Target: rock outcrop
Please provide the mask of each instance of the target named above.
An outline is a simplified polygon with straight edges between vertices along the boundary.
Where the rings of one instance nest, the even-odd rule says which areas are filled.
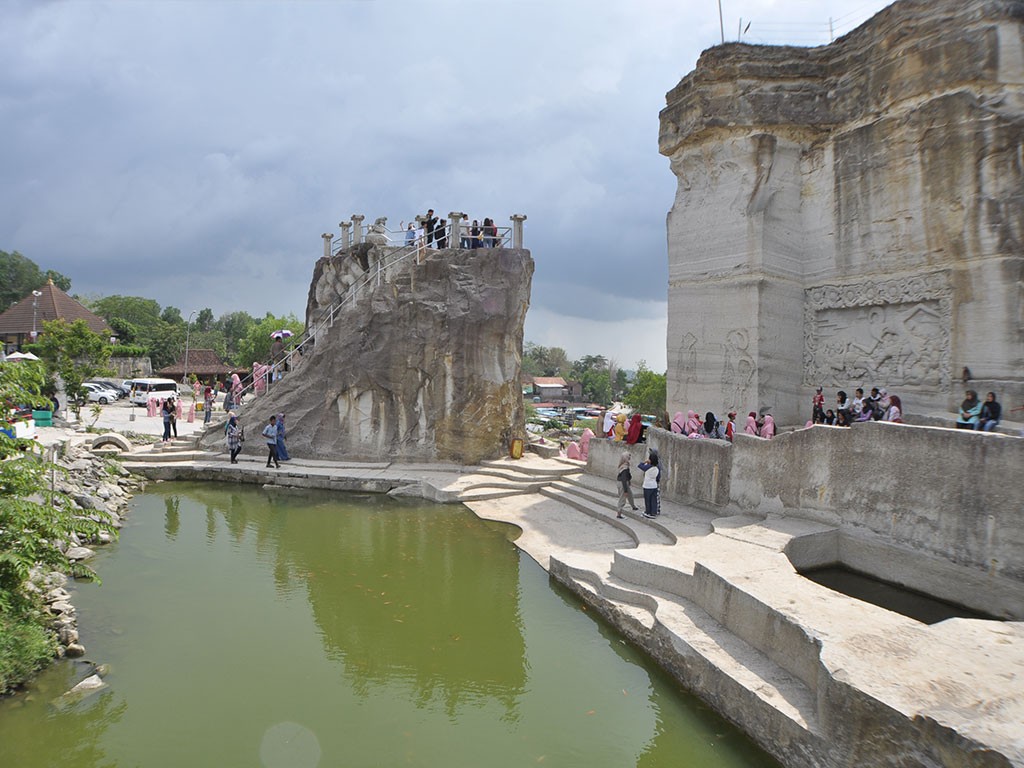
[[[316,265],[307,308],[307,327],[314,328],[341,296],[353,296],[335,315],[334,323],[319,333],[314,344],[267,394],[255,400],[242,417],[250,449],[258,446],[260,431],[271,413],[286,413],[289,452],[297,457],[371,460],[476,462],[506,454],[511,438],[524,435],[524,410],[520,383],[523,325],[529,301],[533,264],[529,251],[512,249],[432,250],[388,268],[377,280],[374,268],[385,259],[380,247],[360,243],[336,256],[321,258]]]
[[[678,192],[668,219],[669,265],[668,410],[755,410],[769,405],[785,423],[806,420],[813,388],[889,387],[911,411],[948,410],[962,398],[961,370],[970,367],[979,391],[992,389],[1018,404],[1024,397],[1024,109],[1024,3],[1019,0],[900,0],[834,44],[812,49],[728,44],[705,51],[694,70],[667,94],[658,144],[678,179]]]

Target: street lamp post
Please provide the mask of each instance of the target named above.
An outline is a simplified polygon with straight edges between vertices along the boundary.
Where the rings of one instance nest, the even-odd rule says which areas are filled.
[[[184,366],[182,383],[188,385],[188,378],[187,374],[188,370],[189,348],[190,336],[190,327],[192,319],[196,313],[195,309],[189,314],[187,322],[186,343],[184,362]]]
[[[34,289],[32,293],[33,297],[33,317],[32,342],[35,342],[37,338],[37,330],[36,326],[37,314],[37,305],[38,299],[42,294],[42,292]]]

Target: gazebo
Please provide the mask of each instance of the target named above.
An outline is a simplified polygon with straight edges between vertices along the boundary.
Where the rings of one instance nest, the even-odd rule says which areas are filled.
[[[171,379],[176,381],[183,380],[185,376],[194,374],[200,381],[205,383],[212,379],[221,382],[225,382],[232,372],[238,369],[225,364],[213,349],[189,349],[187,355],[187,367],[184,352],[176,363],[156,371],[155,375]]]
[[[70,323],[80,319],[85,321],[91,330],[105,337],[110,337],[112,332],[106,321],[69,296],[50,280],[40,289],[27,296],[0,315],[0,340],[6,348],[12,347],[20,351],[23,344],[35,342],[42,333],[42,322],[60,319]]]

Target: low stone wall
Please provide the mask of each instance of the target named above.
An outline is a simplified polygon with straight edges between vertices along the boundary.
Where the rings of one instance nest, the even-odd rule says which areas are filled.
[[[692,440],[661,430],[648,430],[650,445],[658,448],[665,474],[662,490],[667,500],[721,509],[724,517],[732,514],[777,515],[824,521],[855,533],[859,530],[879,535],[896,546],[916,550],[995,577],[1024,581],[1024,523],[1021,519],[1021,501],[1024,496],[1024,439],[946,429],[868,422],[847,429],[821,426],[780,435],[771,442],[740,434],[731,445],[722,441]],[[588,472],[612,478],[623,444],[594,439],[589,449]],[[631,449],[638,463],[647,447],[637,445]]]

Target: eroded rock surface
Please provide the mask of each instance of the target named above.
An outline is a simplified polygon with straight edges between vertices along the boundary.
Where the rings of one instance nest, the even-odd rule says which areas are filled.
[[[508,249],[454,250],[426,251],[420,264],[411,258],[365,288],[337,316],[333,326],[319,334],[314,346],[268,394],[257,399],[242,418],[250,448],[259,448],[259,433],[271,413],[285,412],[289,453],[301,457],[412,461],[437,460],[473,463],[507,453],[511,438],[523,434],[524,414],[520,384],[523,325],[529,301],[533,264],[529,251]],[[363,244],[337,256],[323,258],[316,264],[306,320],[314,326],[329,307],[382,258],[381,249]]]

